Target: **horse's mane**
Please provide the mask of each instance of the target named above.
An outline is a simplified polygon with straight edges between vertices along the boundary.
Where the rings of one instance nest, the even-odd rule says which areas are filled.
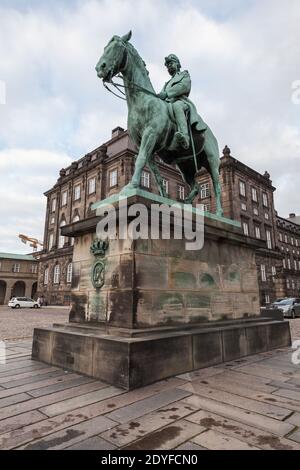
[[[139,54],[135,48],[131,43],[127,41],[125,45],[134,56],[140,64],[141,65],[145,68],[147,75],[149,75],[149,72],[146,67],[146,64]]]

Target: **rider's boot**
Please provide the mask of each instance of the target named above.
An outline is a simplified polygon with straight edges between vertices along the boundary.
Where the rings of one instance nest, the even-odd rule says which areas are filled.
[[[189,143],[189,138],[188,134],[183,134],[183,133],[178,131],[178,132],[175,133],[175,137],[178,144],[185,149],[188,149],[190,144]]]
[[[185,149],[189,149],[190,141],[188,131],[187,118],[185,112],[184,106],[182,106],[183,102],[177,101],[179,102],[174,103],[174,112],[176,119],[178,130],[175,134],[176,141],[177,141],[179,145]]]

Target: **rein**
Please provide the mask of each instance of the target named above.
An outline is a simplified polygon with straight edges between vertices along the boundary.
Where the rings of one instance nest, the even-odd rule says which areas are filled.
[[[112,85],[124,96],[126,96],[125,93],[119,88],[127,89],[129,89],[128,90],[132,88],[150,95],[160,99],[156,94],[133,82],[132,83],[131,81],[129,86],[125,86],[124,84],[113,82],[112,78],[109,82]],[[106,85],[104,81],[103,80],[103,84],[106,89],[117,97],[121,99],[126,101],[126,98],[121,97],[123,96],[118,95],[114,92]],[[119,75],[117,75],[118,78],[123,78]]]

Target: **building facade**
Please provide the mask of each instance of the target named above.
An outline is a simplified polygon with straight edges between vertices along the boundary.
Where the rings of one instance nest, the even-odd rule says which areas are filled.
[[[110,140],[61,171],[56,184],[45,194],[47,198],[44,238],[44,249],[39,253],[40,263],[38,286],[38,294],[43,296],[48,304],[61,305],[68,305],[70,301],[72,275],[73,239],[61,236],[61,228],[65,225],[96,215],[91,209],[93,203],[120,191],[131,179],[134,169],[136,150],[126,131],[118,127],[112,131],[112,136]],[[226,145],[221,159],[220,176],[222,191],[222,202],[225,216],[240,221],[245,235],[265,241],[265,248],[258,250],[256,254],[257,271],[259,283],[261,305],[268,304],[277,298],[291,295],[300,296],[300,225],[278,216],[274,206],[274,187],[267,172],[262,175],[231,156],[230,150]],[[175,166],[165,164],[157,156],[156,160],[163,178],[166,191],[171,199],[184,200],[188,190]],[[206,170],[201,170],[198,175],[201,190],[196,202],[203,204],[206,211],[215,212],[215,199],[211,179]],[[141,186],[150,191],[159,193],[150,171],[145,167],[141,180]],[[290,243],[280,241],[280,232],[285,240],[285,233]]]
[[[12,297],[23,297],[36,298],[37,291],[38,271],[38,261],[32,255],[22,255],[6,253],[0,253],[0,305],[6,305]]]

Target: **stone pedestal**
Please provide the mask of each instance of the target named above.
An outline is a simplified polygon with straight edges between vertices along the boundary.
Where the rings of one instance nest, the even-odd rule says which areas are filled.
[[[72,294],[72,306],[69,325],[54,325],[52,329],[36,329],[34,333],[33,358],[52,364],[68,368],[128,389],[140,386],[174,375],[277,347],[290,345],[289,323],[260,318],[258,286],[255,259],[255,249],[262,243],[243,235],[237,222],[206,213],[204,247],[199,250],[186,251],[186,239],[109,240],[109,245],[95,244],[92,253],[90,248],[96,236],[97,217],[64,227],[63,235],[76,237],[74,248]],[[155,202],[169,204],[173,202],[137,189],[127,199],[128,208],[137,202],[149,208]],[[116,196],[104,202],[117,206]],[[172,225],[177,223],[174,218]]]

